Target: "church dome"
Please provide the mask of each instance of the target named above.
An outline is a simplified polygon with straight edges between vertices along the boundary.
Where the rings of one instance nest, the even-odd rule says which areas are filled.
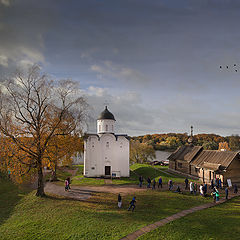
[[[107,105],[105,109],[100,115],[99,114],[98,120],[109,119],[116,121],[113,114],[107,109]]]

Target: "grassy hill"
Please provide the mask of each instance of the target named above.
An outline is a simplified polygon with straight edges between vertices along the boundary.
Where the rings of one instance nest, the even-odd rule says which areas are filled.
[[[117,194],[103,193],[95,193],[91,198],[86,201],[76,201],[62,198],[58,196],[50,195],[44,198],[36,198],[35,191],[27,192],[20,189],[7,180],[1,179],[0,182],[0,233],[1,239],[11,240],[34,239],[100,239],[118,239],[142,227],[187,208],[199,205],[211,200],[205,199],[199,196],[193,196],[165,191],[162,192],[149,190],[138,193],[132,193],[131,195],[123,196],[123,208],[119,210],[117,207]],[[133,195],[137,196],[137,203],[136,212],[128,212],[127,207]]]

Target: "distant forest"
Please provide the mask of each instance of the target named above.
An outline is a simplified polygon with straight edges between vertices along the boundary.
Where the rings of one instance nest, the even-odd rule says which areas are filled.
[[[188,139],[189,137],[187,133],[169,133],[165,134],[156,134],[140,136],[136,137],[132,137],[133,140],[137,140],[141,143],[145,143],[152,146],[156,150],[173,151],[177,149],[179,147],[188,143]],[[240,136],[236,135],[229,136],[223,137],[219,135],[213,134],[198,134],[193,136],[193,144],[199,146],[203,146],[204,149],[209,150],[218,150],[220,141],[221,142],[227,142],[230,149],[230,150],[235,151],[240,150]]]

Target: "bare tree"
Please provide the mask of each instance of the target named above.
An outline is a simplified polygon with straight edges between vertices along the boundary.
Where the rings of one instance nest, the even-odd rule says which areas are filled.
[[[86,119],[86,115],[88,106],[84,98],[77,96],[76,85],[73,81],[69,80],[56,81],[52,80],[46,75],[41,73],[40,69],[36,64],[25,71],[19,71],[13,76],[5,80],[0,93],[0,130],[11,143],[9,148],[10,154],[20,164],[26,166],[28,171],[33,169],[37,171],[38,179],[37,196],[44,196],[43,167],[43,162],[50,150],[49,143],[57,134],[68,135],[81,130]]]

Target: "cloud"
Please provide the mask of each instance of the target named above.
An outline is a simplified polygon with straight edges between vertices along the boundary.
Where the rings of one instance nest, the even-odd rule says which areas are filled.
[[[8,7],[10,6],[10,0],[0,0],[0,3],[5,6]]]
[[[35,4],[30,1],[25,0],[12,2],[5,0],[1,0],[1,3],[8,7],[9,3],[11,7],[5,8],[0,8],[0,55],[4,55],[8,60],[8,66],[10,70],[14,69],[19,66],[26,65],[26,63],[35,63],[44,64],[46,59],[45,58],[45,38],[44,36],[50,27],[51,28],[54,24],[56,15],[55,17],[54,11],[52,11],[52,5],[50,4],[46,7],[47,3],[44,2],[39,5]],[[6,62],[4,62],[4,66],[6,67]]]
[[[0,65],[4,66],[2,67],[7,67],[8,65],[8,58],[4,55],[0,55]]]
[[[107,89],[98,87],[90,86],[88,89],[88,94],[91,95],[96,95],[98,97],[102,97],[106,95],[107,93]]]
[[[134,85],[139,84],[139,86],[144,85],[146,85],[151,79],[141,72],[135,69],[123,66],[119,65],[121,64],[116,64],[110,61],[105,61],[101,64],[95,64],[90,67],[90,69],[94,72],[98,73],[98,75],[97,75],[100,79],[104,78],[106,80],[113,80],[118,81],[129,84],[133,84]]]

